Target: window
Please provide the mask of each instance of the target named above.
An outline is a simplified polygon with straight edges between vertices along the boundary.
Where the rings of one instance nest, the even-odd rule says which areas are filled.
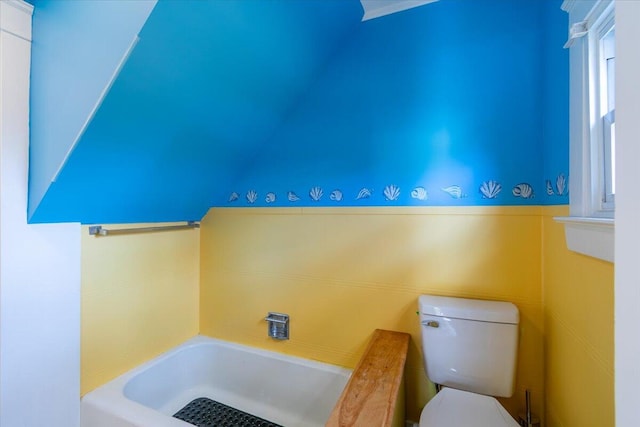
[[[612,218],[615,204],[615,30],[612,10],[601,18],[589,35],[590,41],[589,52],[592,57],[590,75],[590,108],[592,112],[591,117],[591,141],[593,185],[592,215]]]
[[[599,40],[599,64],[598,68],[601,74],[600,78],[599,87],[601,91],[600,98],[600,104],[602,131],[603,174],[600,180],[602,187],[599,191],[602,202],[602,210],[613,210],[615,205],[615,27],[611,26],[606,33]]]
[[[565,224],[565,234],[569,249],[613,262],[613,250],[615,195],[616,188],[615,174],[615,16],[613,0],[580,1],[566,0],[561,7],[569,13],[569,40],[566,45],[570,51],[570,217],[556,218]]]

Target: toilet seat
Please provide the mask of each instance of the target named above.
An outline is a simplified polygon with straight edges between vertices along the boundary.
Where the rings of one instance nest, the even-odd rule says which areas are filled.
[[[519,425],[496,399],[492,397],[444,387],[425,407],[421,414],[419,427],[456,427],[463,426],[486,427],[519,427]]]

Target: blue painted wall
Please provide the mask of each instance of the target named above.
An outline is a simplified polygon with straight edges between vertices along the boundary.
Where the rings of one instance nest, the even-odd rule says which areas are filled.
[[[217,194],[210,204],[219,205],[235,191],[239,200],[227,204],[248,205],[247,192],[253,190],[259,195],[254,205],[268,205],[265,195],[271,191],[277,196],[274,205],[507,205],[544,203],[543,150],[545,104],[555,104],[557,99],[552,89],[545,93],[547,75],[554,76],[561,64],[547,62],[545,43],[560,45],[567,29],[547,35],[544,5],[554,3],[554,15],[563,17],[557,2],[473,0],[447,0],[408,12],[366,22],[358,26],[279,128],[266,142],[250,163],[238,167],[243,172],[227,194]],[[567,124],[560,119],[546,122],[550,134],[557,128],[561,137]],[[479,188],[490,181],[500,184],[502,191],[483,194]],[[549,173],[565,172],[566,152],[560,161],[549,165]],[[316,203],[308,193],[315,185],[323,188],[323,197]],[[329,197],[333,190],[339,190],[344,197],[339,201]],[[292,204],[286,196],[290,190],[301,198]],[[363,188],[371,190],[371,197],[357,199]],[[392,198],[391,186],[400,191],[397,200]],[[426,199],[417,198],[423,187],[428,195]]]
[[[566,14],[558,11],[558,2],[554,1],[543,2],[545,25],[543,49],[544,55],[544,78],[542,91],[543,101],[543,174],[545,181],[544,192],[541,192],[545,205],[569,204],[569,83],[569,51],[563,48],[564,41],[566,41],[568,20]]]
[[[32,221],[128,222],[200,219],[210,206],[320,206],[501,205],[567,203],[566,196],[547,195],[546,180],[554,180],[568,170],[568,119],[562,106],[568,103],[568,56],[561,49],[566,33],[566,17],[555,0],[447,0],[363,23],[359,1],[241,1],[159,2],[140,34],[141,39],[64,169],[35,212]]]

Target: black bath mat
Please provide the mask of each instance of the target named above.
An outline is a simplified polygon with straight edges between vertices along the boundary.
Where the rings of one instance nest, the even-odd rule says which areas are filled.
[[[207,398],[198,398],[188,404],[174,415],[174,417],[199,427],[282,427],[282,426],[244,412]]]

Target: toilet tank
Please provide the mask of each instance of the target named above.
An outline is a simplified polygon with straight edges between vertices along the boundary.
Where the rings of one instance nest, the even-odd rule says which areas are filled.
[[[434,383],[454,388],[491,396],[510,397],[514,391],[517,361],[519,312],[514,303],[423,295],[419,299],[423,357],[427,376]]]

